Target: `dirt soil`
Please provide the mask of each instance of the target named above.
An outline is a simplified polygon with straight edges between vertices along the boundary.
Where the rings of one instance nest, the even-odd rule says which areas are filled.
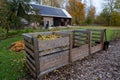
[[[117,40],[112,42],[111,41],[108,53],[104,52],[106,51],[101,51],[90,56],[80,61],[81,60],[79,60],[68,65],[53,71],[47,74],[42,76],[42,80],[120,80],[120,40]]]

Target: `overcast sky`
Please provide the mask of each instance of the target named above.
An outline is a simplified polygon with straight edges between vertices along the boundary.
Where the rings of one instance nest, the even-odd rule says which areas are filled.
[[[104,0],[92,0],[92,6],[93,4],[96,8],[96,14],[102,13],[100,12],[103,10],[104,4]]]

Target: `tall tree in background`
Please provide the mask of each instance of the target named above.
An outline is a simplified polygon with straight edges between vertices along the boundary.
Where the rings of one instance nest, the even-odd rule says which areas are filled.
[[[81,25],[85,22],[85,17],[84,4],[83,5],[80,1],[76,0],[69,0],[69,5],[67,7],[68,12],[71,14],[72,18],[72,24]]]
[[[115,4],[114,8],[118,10],[119,12],[120,10],[120,0],[116,0],[115,3]]]
[[[61,7],[62,3],[64,0],[42,0],[42,5],[52,6],[55,7],[59,7],[57,8]]]
[[[0,9],[2,5],[2,0],[0,0]]]
[[[89,24],[93,24],[94,23],[96,10],[95,7],[90,7],[90,8],[87,15],[86,23]]]
[[[120,24],[120,0],[107,0],[107,4],[103,10],[103,11],[98,17],[97,15],[96,22],[106,24],[104,25],[111,26],[119,26]]]
[[[4,6],[3,4],[0,12],[1,24],[2,26],[2,23],[4,27],[5,26],[8,32],[9,29],[7,25],[9,25],[10,27],[10,25],[15,29],[19,29],[21,24],[20,22],[20,18],[23,17],[25,17],[26,13],[29,12],[30,8],[29,10],[30,7],[27,3],[31,0],[4,0],[3,2]],[[7,26],[4,25],[5,23],[6,25]]]

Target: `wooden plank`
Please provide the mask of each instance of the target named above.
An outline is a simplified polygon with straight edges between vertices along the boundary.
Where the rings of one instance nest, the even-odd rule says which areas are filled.
[[[86,29],[93,32],[97,31],[95,32],[100,32],[104,30],[105,29]]]
[[[86,35],[82,34],[74,34],[75,37],[84,38],[88,36],[85,34]]]
[[[24,39],[30,43],[34,42],[33,41],[33,40],[32,36],[31,36],[27,34],[23,34]]]
[[[33,33],[29,33],[29,35],[36,37],[39,35],[48,35],[54,33],[52,32],[37,32]]]
[[[101,50],[102,50],[102,44],[98,44],[95,46],[91,47],[91,52],[92,54],[97,52]]]
[[[87,33],[87,30],[73,30],[76,32]]]
[[[25,65],[29,71],[31,75],[35,78],[36,76],[35,72],[33,71],[27,63],[25,63]]]
[[[69,51],[64,51],[54,54],[46,56],[40,57],[40,71],[44,71],[54,67],[59,66],[63,64],[68,64],[68,55]]]
[[[100,40],[102,45],[102,49],[104,46],[105,34],[106,29],[102,31],[101,36],[101,40]]]
[[[46,50],[39,53],[39,56],[44,56],[50,54],[48,55],[53,54],[54,54],[54,53],[66,50],[70,49],[69,48],[69,46],[63,48],[62,47],[53,49]]]
[[[48,69],[44,71],[41,71],[39,75],[39,77],[45,74],[50,72],[63,66],[69,64],[67,63],[63,64],[62,64]]]
[[[26,53],[26,57],[30,60],[30,63],[31,61],[33,65],[35,65],[35,61],[30,57],[29,53]]]
[[[92,32],[90,30],[88,33],[88,44],[89,50],[89,54],[91,54],[91,50],[92,42]]]
[[[101,39],[101,36],[92,36],[92,39]]]
[[[55,34],[60,35],[63,37],[68,37],[70,35],[68,34],[72,34],[70,32],[66,33],[68,32],[54,32]]]
[[[101,34],[101,32],[92,32],[92,35],[96,36],[100,36]]]
[[[92,42],[100,42],[101,44],[101,40],[100,39],[98,40],[93,39]]]
[[[29,56],[30,54],[34,59],[34,52],[27,47],[25,45],[25,50],[28,54],[29,52]]]
[[[39,45],[39,51],[50,49],[52,49],[58,47],[69,45],[69,37],[65,37],[63,38],[59,38],[52,40],[39,41],[38,43]]]
[[[24,41],[25,46],[33,50],[34,49],[32,44],[31,44],[25,40]]]
[[[35,67],[36,75],[36,79],[40,80],[39,74],[40,68],[40,61],[39,57],[40,59],[39,54],[38,42],[37,38],[33,38],[34,49],[35,55]]]
[[[30,68],[35,72],[35,67],[27,58],[26,61]]]
[[[88,44],[88,41],[76,41],[75,39],[74,44],[75,45],[83,45]]]
[[[69,37],[69,44],[70,42],[69,47],[69,53],[68,58],[69,56],[69,62],[72,62],[71,58],[72,56],[71,51],[72,53],[73,43],[73,34],[70,34]]]
[[[88,40],[84,38],[75,38],[73,39],[77,42],[88,42]]]
[[[72,60],[73,61],[80,60],[89,55],[89,48],[88,44],[86,45],[84,45],[80,47],[74,48],[72,50],[72,54],[71,52],[72,56],[71,55],[72,58],[71,57]]]

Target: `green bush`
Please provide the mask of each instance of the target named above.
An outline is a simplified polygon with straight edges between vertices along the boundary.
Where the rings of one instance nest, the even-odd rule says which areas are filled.
[[[6,36],[6,30],[0,27],[0,40],[4,39]]]

